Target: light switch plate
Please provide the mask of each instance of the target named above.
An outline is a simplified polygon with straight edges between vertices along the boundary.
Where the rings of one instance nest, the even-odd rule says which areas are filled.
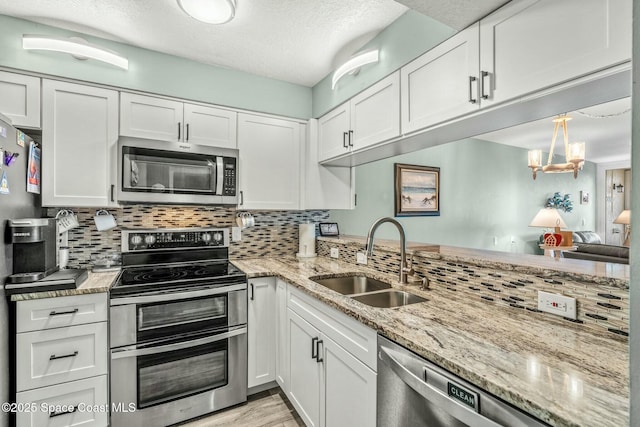
[[[339,249],[337,248],[331,248],[330,251],[330,257],[333,258],[339,258]]]
[[[366,265],[368,261],[367,260],[367,254],[363,252],[357,252],[356,257],[356,263]]]
[[[241,228],[236,226],[235,226],[233,227],[232,228],[232,235],[231,237],[233,242],[237,241],[241,241]]]
[[[576,299],[558,294],[551,293],[542,291],[538,291],[538,308],[539,310],[564,317],[575,320],[577,318]]]

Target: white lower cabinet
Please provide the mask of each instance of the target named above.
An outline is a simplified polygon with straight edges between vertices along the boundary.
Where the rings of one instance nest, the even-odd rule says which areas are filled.
[[[288,366],[289,368],[287,349],[287,290],[288,286],[287,283],[279,279],[276,279],[276,381],[282,389],[286,393],[288,386]]]
[[[276,305],[276,280],[272,277],[249,279],[248,306],[248,388],[268,383],[276,379],[276,313],[274,309]]]
[[[375,348],[377,337],[375,332],[344,314],[317,301],[289,285],[288,311],[288,341],[289,371],[287,395],[292,404],[307,426],[372,427],[376,425],[376,369]],[[356,351],[350,352],[345,347],[351,347]],[[339,342],[351,343],[343,347]],[[362,356],[364,360],[360,360],[356,355]]]
[[[48,427],[101,426],[108,426],[109,406],[107,388],[107,374],[77,381],[17,393],[16,400],[17,406],[25,410],[18,411],[16,417],[17,426],[34,427]]]
[[[17,427],[66,426],[107,427],[109,417],[108,396],[107,293],[90,294],[22,301],[16,302],[16,335],[15,342],[16,360],[15,364],[16,380]]]

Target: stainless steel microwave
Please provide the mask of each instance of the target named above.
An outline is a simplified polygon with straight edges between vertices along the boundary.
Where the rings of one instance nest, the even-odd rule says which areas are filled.
[[[120,203],[192,204],[217,205],[237,205],[238,150],[232,149],[183,143],[152,140],[128,137],[120,137],[118,143],[118,183],[117,196]]]

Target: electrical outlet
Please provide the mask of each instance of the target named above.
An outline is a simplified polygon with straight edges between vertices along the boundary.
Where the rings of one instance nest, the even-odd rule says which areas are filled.
[[[575,320],[577,316],[576,309],[576,299],[558,294],[550,293],[542,291],[538,291],[538,309],[542,311],[568,318]]]
[[[367,254],[362,252],[357,252],[356,257],[356,263],[361,264],[367,264]]]
[[[241,241],[241,228],[236,226],[232,227],[232,241]]]
[[[339,249],[337,248],[331,248],[330,250],[330,254],[331,258],[339,258]]]

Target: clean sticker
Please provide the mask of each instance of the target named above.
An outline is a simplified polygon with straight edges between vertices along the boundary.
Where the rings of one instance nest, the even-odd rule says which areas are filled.
[[[0,194],[4,194],[6,195],[10,194],[10,193],[7,176],[7,172],[5,170],[2,175],[2,178],[0,182]]]
[[[25,145],[25,134],[22,132],[18,130],[17,129],[16,136],[16,142],[18,146],[24,147]]]

